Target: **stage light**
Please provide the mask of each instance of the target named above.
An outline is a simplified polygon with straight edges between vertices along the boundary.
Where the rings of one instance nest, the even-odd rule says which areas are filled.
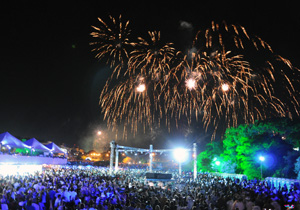
[[[220,165],[220,161],[216,161],[215,163],[218,167]]]
[[[263,162],[264,160],[265,162],[265,157],[264,156],[260,156],[259,159],[259,160]]]
[[[177,161],[181,163],[186,161],[188,158],[188,151],[187,153],[186,149],[180,148],[178,148],[174,150],[173,153],[174,157]]]

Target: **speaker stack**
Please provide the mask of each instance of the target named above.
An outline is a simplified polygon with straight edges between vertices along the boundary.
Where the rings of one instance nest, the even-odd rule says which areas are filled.
[[[163,180],[167,180],[172,179],[172,174],[155,173],[146,173],[146,179],[152,179]]]

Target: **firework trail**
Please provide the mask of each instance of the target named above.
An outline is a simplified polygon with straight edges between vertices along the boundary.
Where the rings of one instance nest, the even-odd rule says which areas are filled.
[[[136,72],[136,69],[140,69],[141,74],[154,76],[153,79],[158,79],[164,71],[168,70],[170,61],[174,55],[175,50],[172,43],[167,43],[165,44],[161,42],[160,32],[156,31],[152,32],[148,32],[150,40],[148,40],[138,36],[138,43],[135,44],[135,49],[130,53],[130,57],[128,65],[130,71],[134,73]]]
[[[117,130],[120,121],[124,122],[124,131],[123,133],[126,138],[127,130],[127,126],[130,125],[133,132],[136,133],[139,121],[144,123],[144,129],[147,125],[151,127],[153,120],[152,121],[151,104],[150,97],[147,92],[144,88],[145,82],[145,77],[130,77],[123,82],[119,82],[117,85],[113,86],[111,90],[104,94],[100,101],[100,105],[104,111],[104,117],[107,121],[108,125],[112,127],[113,130]]]
[[[272,117],[298,116],[299,102],[299,91],[295,88],[299,83],[299,70],[293,67],[290,61],[274,53],[270,45],[257,36],[250,36],[244,27],[235,25],[228,25],[224,22],[220,24],[212,22],[211,27],[205,30],[197,32],[191,48],[186,54],[176,50],[173,43],[162,43],[159,31],[149,32],[149,38],[138,37],[136,42],[129,42],[128,38],[130,31],[127,27],[128,21],[118,27],[116,21],[111,17],[114,27],[121,38],[116,38],[116,34],[100,19],[102,27],[93,27],[96,31],[91,34],[99,41],[94,42],[100,46],[94,49],[99,53],[95,56],[100,59],[106,59],[114,69],[111,77],[107,82],[100,96],[100,105],[108,124],[115,129],[119,123],[124,122],[124,133],[129,126],[132,132],[137,132],[139,125],[151,128],[154,123],[161,124],[162,119],[170,130],[173,122],[178,128],[178,124],[183,118],[189,124],[200,119],[206,129],[210,126],[214,127],[213,139],[220,124],[225,125],[225,127],[236,126],[241,123],[252,123],[256,120],[260,120]],[[118,78],[121,69],[125,69],[122,78]],[[132,51],[126,51],[130,45]],[[121,15],[118,21],[121,22]]]
[[[225,127],[236,126],[240,123],[252,123],[256,120],[260,120],[274,116],[285,117],[289,115],[299,115],[298,108],[299,93],[295,88],[299,83],[299,70],[293,67],[290,61],[274,53],[270,45],[257,36],[250,37],[243,26],[227,25],[224,21],[221,25],[212,22],[211,28],[198,32],[193,44],[193,50],[197,49],[196,56],[200,56],[206,62],[196,65],[201,67],[203,78],[198,81],[204,85],[199,86],[198,91],[202,92],[201,97],[205,97],[198,101],[204,103],[201,109],[203,112],[203,121],[206,126],[212,123],[216,130],[220,122],[227,123]]]
[[[155,32],[148,32],[149,38],[145,38],[138,37],[138,42],[132,44],[135,48],[130,54],[127,65],[127,69],[124,70],[124,73],[120,79],[112,77],[108,80],[100,96],[100,105],[103,109],[104,117],[107,121],[109,126],[114,130],[116,130],[120,122],[124,122],[124,129],[123,133],[125,138],[127,132],[128,126],[131,132],[136,133],[137,131],[138,125],[142,125],[144,130],[148,127],[151,128],[156,119],[160,120],[163,116],[162,106],[159,99],[164,83],[163,84],[164,75],[169,72],[169,63],[174,55],[174,48],[172,47],[172,43],[162,43],[160,39],[160,32],[153,31]],[[116,85],[111,85],[116,83]]]
[[[95,51],[96,53],[95,57],[99,59],[99,60],[106,59],[107,62],[113,69],[112,77],[116,72],[118,77],[122,68],[127,66],[127,62],[129,57],[128,47],[129,48],[135,44],[130,41],[129,37],[130,35],[130,31],[128,27],[129,21],[122,22],[121,14],[117,20],[111,16],[109,16],[112,26],[105,23],[102,19],[98,18],[99,22],[100,22],[100,26],[96,27],[95,25],[91,27],[96,30],[90,34],[96,41],[89,43],[94,47],[92,51]]]
[[[247,62],[242,59],[242,56],[231,56],[229,52],[221,52],[216,52],[212,55],[208,56],[205,54],[194,54],[189,60],[186,55],[180,64],[176,66],[175,71],[181,74],[174,73],[175,81],[179,81],[175,85],[171,81],[169,86],[168,84],[168,93],[164,95],[165,101],[165,105],[172,117],[174,116],[177,127],[178,126],[178,120],[184,115],[188,120],[189,125],[192,121],[194,117],[197,121],[201,116],[206,128],[212,123],[217,129],[220,117],[225,116],[228,126],[232,125],[236,127],[238,111],[243,111],[244,115],[247,115],[247,108],[242,106],[241,102],[247,103],[246,98],[246,93],[242,91],[238,91],[236,87],[247,89],[250,87],[247,83],[251,75],[251,70]]]

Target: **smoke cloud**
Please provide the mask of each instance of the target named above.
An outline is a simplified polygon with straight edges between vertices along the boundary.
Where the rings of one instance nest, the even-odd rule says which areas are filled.
[[[192,143],[195,142],[202,146],[203,146],[210,141],[210,136],[206,134],[202,127],[197,126],[193,127],[181,125],[179,129],[174,130],[169,133],[167,128],[163,126],[154,125],[152,129],[148,129],[144,132],[145,131],[141,128],[134,136],[129,130],[128,134],[127,139],[123,139],[123,125],[120,123],[118,135],[114,132],[107,128],[105,122],[101,123],[95,123],[90,125],[81,139],[79,146],[87,152],[91,150],[94,150],[98,152],[104,152],[110,149],[110,141],[115,140],[117,144],[124,146],[143,148],[147,149],[151,143],[155,149],[172,148],[175,146],[180,145],[186,147],[191,147]],[[98,134],[98,131],[101,131],[101,134]]]
[[[179,23],[179,29],[184,30],[188,30],[189,31],[193,30],[193,25],[190,23],[186,21],[180,20]]]

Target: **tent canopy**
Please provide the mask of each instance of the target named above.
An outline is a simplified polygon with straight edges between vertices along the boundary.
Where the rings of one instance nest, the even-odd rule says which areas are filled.
[[[30,139],[25,142],[24,143],[32,148],[36,150],[40,150],[49,152],[50,150],[50,149],[41,143],[36,139],[34,138],[32,138]]]
[[[30,149],[30,146],[29,146],[25,144],[21,141],[7,132],[3,132],[5,133],[0,134],[0,143],[5,146],[8,146],[12,148],[26,148]]]
[[[50,152],[55,153],[65,153],[63,150],[54,143],[53,142],[46,145],[46,147],[50,149]]]

